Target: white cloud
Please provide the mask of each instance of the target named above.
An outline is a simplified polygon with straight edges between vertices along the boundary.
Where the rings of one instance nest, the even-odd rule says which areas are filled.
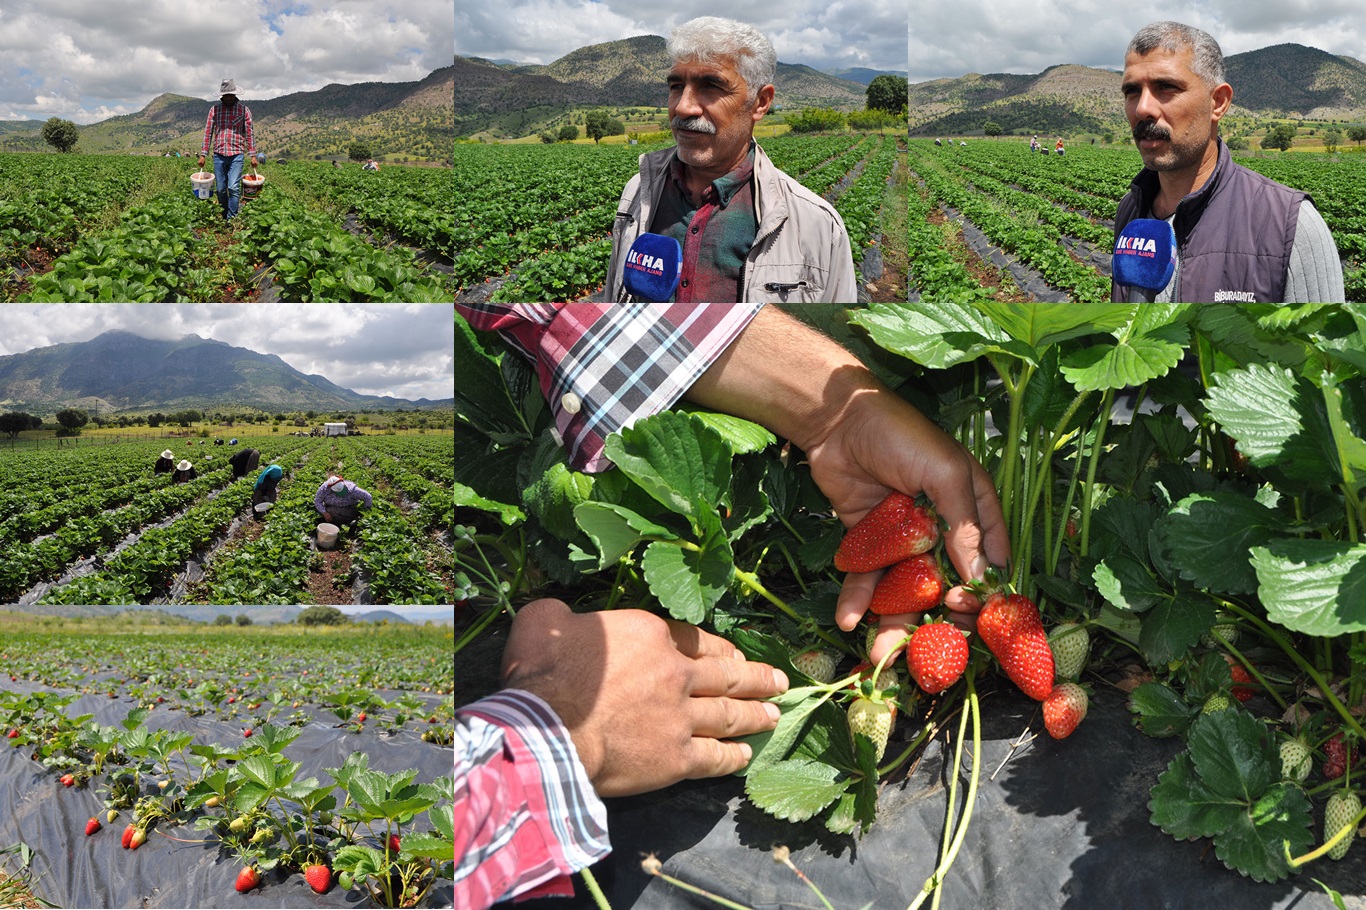
[[[267,354],[274,354],[302,373],[321,375],[340,386],[365,394],[410,398],[448,399],[453,393],[454,332],[450,307],[442,304],[49,304],[31,305],[11,304],[0,307],[0,357],[59,343],[86,341],[106,331],[123,330],[148,338],[172,341],[191,334]]]
[[[142,109],[153,97],[168,92],[208,99],[215,96],[221,78],[236,78],[247,101],[320,88],[331,83],[416,81],[450,62],[453,30],[452,7],[446,0],[331,0],[324,6],[275,0],[216,0],[212,3],[184,3],[177,0],[43,0],[0,0],[0,114],[7,119],[45,119],[56,114],[83,124]]]

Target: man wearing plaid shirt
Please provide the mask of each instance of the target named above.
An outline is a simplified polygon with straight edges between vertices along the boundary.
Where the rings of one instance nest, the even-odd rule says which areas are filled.
[[[198,162],[202,168],[211,149],[213,154],[213,166],[219,203],[223,206],[225,221],[232,219],[239,211],[241,195],[241,179],[245,153],[255,157],[256,152],[250,109],[238,101],[235,79],[224,79],[220,86],[221,101],[210,108]]]

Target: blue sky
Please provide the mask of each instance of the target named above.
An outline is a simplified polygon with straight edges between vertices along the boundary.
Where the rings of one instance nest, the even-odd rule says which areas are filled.
[[[318,89],[332,83],[416,81],[451,62],[453,23],[450,0],[333,0],[317,5],[279,0],[214,0],[208,4],[173,0],[0,0],[0,120],[64,118],[83,125],[138,110],[164,92],[208,99],[215,97],[222,78],[235,78],[246,101]]]

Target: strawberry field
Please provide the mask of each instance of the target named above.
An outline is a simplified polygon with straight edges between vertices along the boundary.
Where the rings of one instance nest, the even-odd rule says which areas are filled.
[[[758,425],[681,408],[639,421],[606,443],[617,470],[590,476],[568,470],[526,368],[494,338],[458,330],[456,475],[457,705],[494,690],[510,613],[535,596],[556,596],[582,611],[634,606],[709,628],[790,677],[776,731],[753,738],[754,758],[739,778],[684,783],[657,794],[608,802],[613,855],[589,871],[574,907],[947,906],[1359,906],[1366,891],[1366,854],[1352,842],[1362,821],[1360,748],[1366,737],[1366,586],[1366,312],[1348,305],[1119,305],[942,302],[792,309],[844,340],[887,383],[962,442],[994,476],[1012,543],[1012,561],[982,579],[958,579],[933,531],[904,529],[923,504],[887,504],[898,517],[849,530],[832,511],[801,457]],[[845,634],[833,622],[843,573],[927,558],[902,606],[925,611],[926,641],[871,667],[866,626]],[[935,592],[962,581],[977,584],[986,603],[964,655],[942,630]],[[915,537],[915,547],[880,557],[886,539]]]
[[[611,228],[623,187],[638,170],[638,156],[655,148],[638,146],[502,146],[456,145],[456,185],[454,274],[457,295],[461,300],[562,301],[586,297],[600,292],[610,256]],[[761,143],[774,164],[813,191],[833,201],[848,228],[855,265],[862,261],[867,248],[881,239],[881,213],[886,185],[898,155],[895,137],[849,134],[819,137],[778,137]]]
[[[324,438],[268,437],[242,439],[242,444],[260,449],[262,467],[274,459],[285,471],[275,507],[256,521],[250,506],[255,473],[234,481],[226,457],[190,453],[199,476],[187,484],[172,484],[168,475],[153,475],[152,466],[165,440],[148,440],[107,446],[0,453],[0,598],[7,602],[61,604],[140,604],[165,603],[252,604],[344,603],[449,604],[454,584],[452,563],[451,440],[447,435]],[[373,494],[373,505],[332,550],[318,550],[312,537],[320,518],[313,505],[314,493],[330,473],[340,473]]]
[[[33,895],[56,906],[85,907],[367,906],[449,907],[452,846],[450,633],[447,627],[164,627],[125,616],[95,620],[60,620],[9,615],[0,660],[0,724],[8,747],[0,750],[3,802],[0,837],[28,852],[24,882]]]
[[[363,173],[354,165],[338,170],[323,162],[273,163],[260,168],[267,181],[256,199],[244,200],[237,220],[225,227],[215,198],[202,202],[191,194],[188,177],[196,168],[193,159],[0,153],[0,300],[162,302],[209,301],[386,301],[431,302],[450,299],[450,261],[453,254],[449,169],[392,168]]]
[[[1064,157],[1032,153],[1021,143],[979,141],[938,147],[927,139],[910,142],[911,169],[919,185],[910,200],[912,283],[922,299],[1050,299],[1099,302],[1109,297],[1109,263],[1116,207],[1143,164],[1137,150],[1082,146],[1069,147]],[[1241,164],[1289,186],[1309,192],[1331,231],[1343,261],[1347,300],[1366,301],[1366,157],[1350,154],[1329,157],[1300,154],[1268,158],[1234,155]]]

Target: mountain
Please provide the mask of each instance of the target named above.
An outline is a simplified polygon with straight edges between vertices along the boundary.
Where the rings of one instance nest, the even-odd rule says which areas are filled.
[[[1045,133],[1127,131],[1120,88],[1120,72],[1065,63],[1031,75],[970,73],[961,77],[912,84],[909,89],[912,133],[920,135],[957,134],[981,130],[984,120],[996,121],[1004,130]],[[1366,63],[1296,44],[1284,44],[1226,57],[1226,77],[1234,89],[1233,114],[1285,118],[1352,120],[1366,118]]]
[[[249,91],[241,96],[250,109],[258,147],[272,157],[287,157],[343,155],[352,141],[365,140],[376,155],[390,154],[447,160],[452,139],[452,103],[457,69],[453,66],[436,70],[418,82],[394,83],[369,82],[351,85],[332,84],[316,91],[292,93],[268,100],[253,99]],[[198,153],[208,110],[213,101],[168,93],[157,96],[140,111],[79,127],[80,138],[77,149],[82,152],[162,152],[168,149]],[[0,151],[51,151],[40,135],[41,121],[0,121]]]
[[[541,111],[546,119],[574,108],[607,107],[664,107],[667,103],[665,80],[670,64],[664,37],[645,35],[579,48],[549,64],[510,67],[476,57],[455,57],[455,134],[469,135],[506,121],[506,115],[515,112]],[[864,85],[804,66],[778,62],[775,76],[776,104],[787,109],[816,106],[835,107],[848,110],[864,107]],[[524,117],[513,120],[517,130],[528,131],[532,120]]]
[[[873,79],[880,75],[892,75],[905,79],[909,74],[905,71],[895,71],[879,70],[862,67],[830,69],[823,72],[840,79],[855,82],[866,86],[870,84]]]
[[[0,408],[45,414],[67,407],[97,408],[101,411],[202,408],[229,405],[259,408],[263,410],[336,409],[450,408],[454,401],[407,400],[363,395],[339,386],[320,376],[302,374],[275,355],[263,354],[190,334],[174,342],[148,339],[123,331],[108,331],[86,342],[60,344],[0,357]]]

